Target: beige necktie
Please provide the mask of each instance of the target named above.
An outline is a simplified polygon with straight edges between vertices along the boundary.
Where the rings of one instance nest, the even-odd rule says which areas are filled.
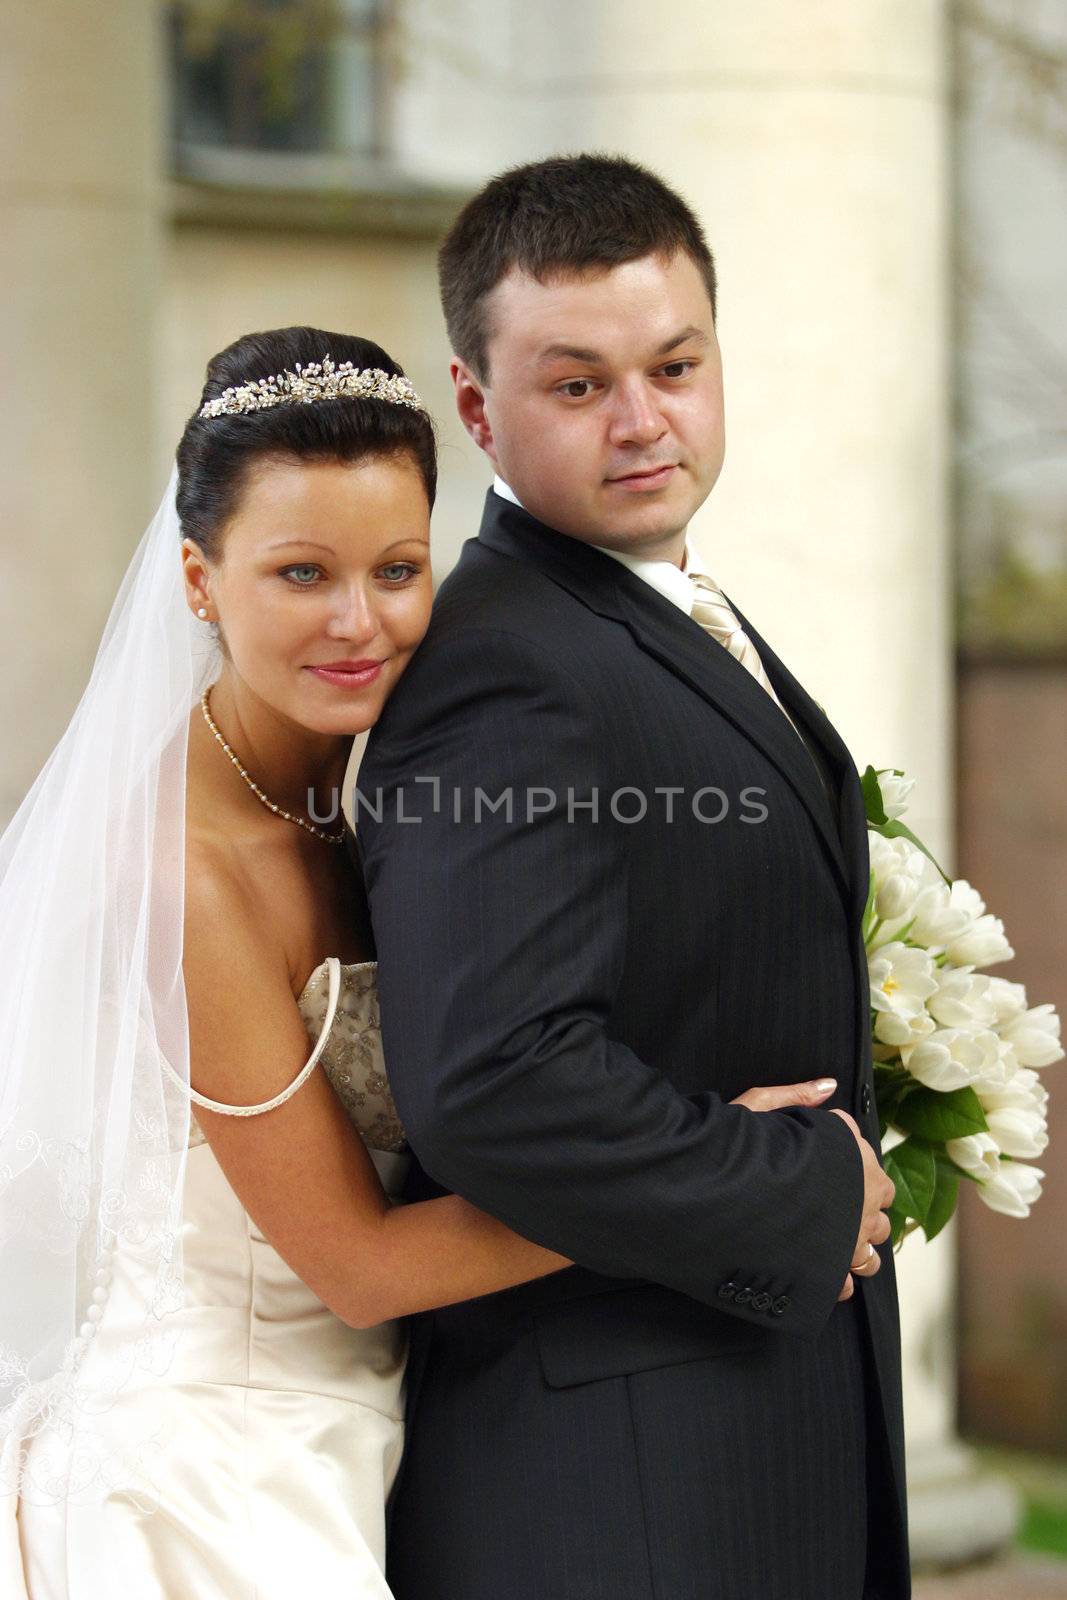
[[[756,680],[792,724],[771,683],[755,646],[744,631],[721,591],[707,575],[690,571],[689,576],[694,593],[690,615],[702,628],[731,654]]]

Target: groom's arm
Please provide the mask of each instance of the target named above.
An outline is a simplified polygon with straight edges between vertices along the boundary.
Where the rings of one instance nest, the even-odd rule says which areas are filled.
[[[840,1118],[824,1113],[756,1114],[709,1093],[687,1096],[605,1031],[623,970],[627,932],[627,840],[609,816],[594,824],[587,809],[567,810],[567,788],[579,802],[599,787],[604,808],[613,789],[607,731],[582,689],[545,651],[513,636],[488,630],[431,646],[408,670],[373,737],[358,780],[362,802],[357,819],[378,952],[383,1028],[390,1082],[411,1143],[429,1175],[533,1240],[604,1274],[653,1280],[765,1326],[815,1332],[836,1304],[859,1233],[864,1180],[856,1140]],[[788,1315],[770,1318],[719,1294],[731,1278],[789,1301]]]

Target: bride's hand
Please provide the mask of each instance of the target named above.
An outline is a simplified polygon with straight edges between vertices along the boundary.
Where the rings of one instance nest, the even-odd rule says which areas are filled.
[[[751,1111],[765,1112],[796,1106],[819,1106],[835,1091],[837,1084],[836,1079],[827,1077],[815,1080],[787,1085],[771,1086],[749,1089],[729,1103],[742,1105]]]
[[[749,1089],[730,1103],[742,1105],[752,1111],[765,1112],[796,1106],[819,1106],[836,1090],[836,1079],[828,1077],[794,1084]],[[846,1278],[839,1300],[850,1299],[854,1292],[853,1278],[850,1272]]]

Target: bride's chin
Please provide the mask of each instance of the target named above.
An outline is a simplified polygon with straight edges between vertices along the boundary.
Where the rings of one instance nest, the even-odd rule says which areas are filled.
[[[331,715],[320,712],[316,715],[307,715],[296,718],[306,731],[312,734],[340,739],[357,737],[371,729],[380,718],[384,703],[377,703],[373,706],[339,708]]]

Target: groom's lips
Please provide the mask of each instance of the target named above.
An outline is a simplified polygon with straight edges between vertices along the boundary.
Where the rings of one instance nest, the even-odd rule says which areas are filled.
[[[648,492],[662,488],[669,482],[677,467],[677,463],[669,463],[657,468],[653,468],[615,477],[609,478],[607,482],[629,492]]]
[[[375,681],[385,663],[381,660],[364,660],[334,662],[326,665],[309,667],[308,670],[324,681],[340,687],[362,687]]]

